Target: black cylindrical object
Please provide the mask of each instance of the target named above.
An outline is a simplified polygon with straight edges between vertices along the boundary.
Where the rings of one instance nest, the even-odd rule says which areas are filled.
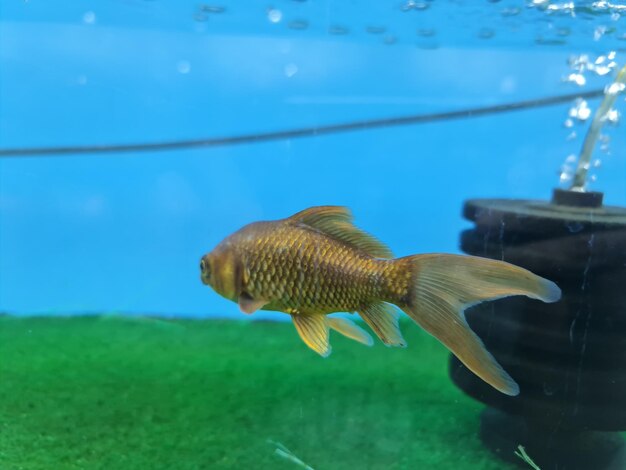
[[[626,430],[626,208],[602,206],[602,194],[556,190],[552,202],[492,199],[466,201],[463,215],[476,225],[462,234],[461,249],[469,254],[507,261],[526,268],[557,283],[563,291],[563,300],[554,304],[546,304],[525,298],[509,298],[473,307],[465,312],[470,326],[483,340],[487,348],[519,384],[522,391],[518,397],[509,397],[498,392],[480,380],[452,355],[450,363],[450,374],[455,384],[468,394],[490,406],[483,416],[481,432],[484,441],[493,449],[500,448],[501,455],[516,460],[513,451],[520,443],[544,470],[626,468],[622,441],[616,431]]]

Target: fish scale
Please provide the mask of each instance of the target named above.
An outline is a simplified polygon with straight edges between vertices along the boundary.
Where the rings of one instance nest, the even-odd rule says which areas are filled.
[[[250,274],[248,281],[243,287],[252,297],[268,299],[272,309],[306,312],[354,311],[381,295],[381,263],[369,256],[355,249],[314,230],[299,226],[272,227],[267,225],[257,232],[256,240],[248,241],[245,236],[233,242],[239,243],[247,258],[246,266]]]

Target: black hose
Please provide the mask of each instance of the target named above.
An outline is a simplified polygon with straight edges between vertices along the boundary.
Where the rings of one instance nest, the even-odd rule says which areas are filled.
[[[132,152],[161,151],[207,147],[213,147],[262,142],[295,138],[312,137],[336,133],[415,124],[419,124],[456,119],[477,117],[494,114],[550,106],[572,101],[577,98],[591,99],[604,96],[604,89],[597,89],[588,91],[505,104],[438,113],[417,115],[357,121],[340,124],[334,124],[244,135],[187,140],[145,143],[88,145],[49,147],[0,148],[0,157],[21,157],[32,156],[90,154]]]

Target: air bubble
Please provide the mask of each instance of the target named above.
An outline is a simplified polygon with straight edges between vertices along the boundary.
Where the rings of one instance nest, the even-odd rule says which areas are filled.
[[[298,71],[299,70],[297,65],[293,63],[291,63],[286,65],[284,69],[285,75],[289,78],[290,78],[295,75]]]
[[[90,25],[95,24],[96,20],[96,16],[94,12],[93,11],[89,11],[83,14],[83,22]]]
[[[576,155],[570,154],[565,160],[561,167],[559,174],[559,179],[561,183],[566,183],[572,180],[574,175],[574,165],[576,161]]]
[[[413,10],[416,2],[413,0],[408,0],[400,6],[400,9],[405,12],[408,11]]]
[[[564,80],[571,83],[574,83],[579,86],[584,86],[586,83],[586,79],[583,74],[577,73],[572,73]]]
[[[570,118],[566,119],[563,124],[565,126],[563,127],[569,128],[573,127],[574,123],[574,121]]]
[[[591,114],[591,110],[588,106],[586,101],[582,99],[578,99],[573,107],[569,111],[569,117],[575,119],[579,121],[585,121],[589,118]]]
[[[574,2],[567,2],[569,3],[553,4],[548,4],[546,10],[551,13],[556,13],[560,15],[566,15],[575,16],[575,6]]]
[[[617,65],[613,59],[615,58],[615,53],[614,51],[606,55],[599,55],[595,60],[591,60],[589,56],[585,54],[570,57],[568,61],[569,66],[573,73],[569,75],[566,80],[580,84],[579,82],[581,76],[584,84],[584,78],[583,73],[587,71],[592,72],[599,76],[604,76],[611,72]]]
[[[598,26],[594,31],[594,40],[597,41],[607,33],[608,28],[605,26]]]
[[[572,172],[562,171],[559,176],[560,183],[565,184],[563,183],[567,183],[571,181],[573,177],[573,173]]]
[[[500,91],[506,93],[511,93],[515,91],[517,87],[517,84],[514,77],[509,76],[505,76],[502,80],[500,84]]]
[[[569,56],[568,63],[571,69],[581,72],[584,70],[589,62],[589,58],[587,54],[582,54],[578,56]]]
[[[626,87],[624,83],[615,82],[605,88],[605,94],[617,95],[617,94],[623,92]]]
[[[275,23],[279,23],[282,19],[283,14],[280,10],[272,8],[270,8],[267,13],[268,19],[270,22]]]
[[[612,125],[616,125],[619,124],[620,119],[621,115],[619,111],[616,109],[612,108],[607,111],[607,112],[603,117],[602,119]]]
[[[603,153],[608,154],[610,153],[610,136],[607,134],[601,134],[598,139],[600,143],[600,149]]]
[[[182,60],[177,63],[177,68],[178,72],[182,74],[186,74],[190,72],[191,68],[191,67],[190,63],[186,60]]]
[[[426,2],[412,0],[408,0],[403,4],[401,5],[400,9],[405,12],[412,11],[410,10],[422,11],[428,9],[430,6],[430,4]]]

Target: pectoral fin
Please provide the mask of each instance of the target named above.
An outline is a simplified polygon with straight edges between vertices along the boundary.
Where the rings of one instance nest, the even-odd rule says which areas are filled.
[[[322,356],[327,357],[331,352],[331,347],[329,343],[329,334],[328,327],[325,316],[320,314],[316,315],[293,314],[291,317],[298,333],[307,346]]]
[[[373,346],[373,338],[364,330],[348,319],[339,317],[328,317],[327,320],[329,327],[345,336],[368,346]]]
[[[247,294],[243,293],[239,296],[238,303],[241,311],[246,314],[251,314],[260,309],[269,302],[265,300],[260,300],[254,299]]]

